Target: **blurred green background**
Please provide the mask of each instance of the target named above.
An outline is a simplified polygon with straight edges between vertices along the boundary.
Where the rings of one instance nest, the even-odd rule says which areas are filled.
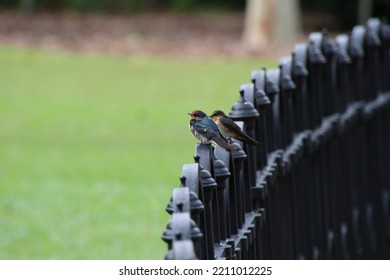
[[[250,80],[250,71],[270,62],[251,59],[232,60],[226,59],[188,60],[159,57],[126,57],[97,54],[93,55],[2,47],[0,51],[0,83],[1,87],[0,118],[1,151],[0,202],[1,219],[0,259],[163,259],[167,247],[160,237],[169,219],[165,209],[174,187],[178,187],[182,164],[193,162],[194,146],[195,142],[188,129],[188,112],[199,108],[209,112],[216,109],[229,110],[238,97],[239,84]]]

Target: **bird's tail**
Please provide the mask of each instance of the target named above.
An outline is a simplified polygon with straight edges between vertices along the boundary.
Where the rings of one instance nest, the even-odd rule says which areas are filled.
[[[259,145],[260,143],[254,139],[249,136],[245,134],[241,134],[243,135],[239,135],[239,137],[237,139],[244,142],[254,145]]]
[[[213,142],[218,145],[224,148],[229,151],[236,151],[237,149],[238,148],[233,145],[229,143],[225,139],[220,137],[216,137],[215,139],[212,139],[212,143]]]

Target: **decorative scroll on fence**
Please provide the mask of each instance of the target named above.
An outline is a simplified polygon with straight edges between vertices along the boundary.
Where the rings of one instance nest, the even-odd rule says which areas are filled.
[[[248,135],[260,142],[258,147],[239,142],[234,143],[238,150],[231,152],[206,144],[196,144],[194,162],[183,166],[180,187],[174,189],[172,197],[166,209],[171,218],[162,237],[168,245],[167,259],[390,259],[390,25],[377,19],[370,19],[365,26],[356,26],[349,35],[339,35],[332,40],[325,31],[310,34],[309,43],[296,45],[291,55],[281,58],[279,68],[267,70],[263,68],[252,72],[251,83],[241,85],[239,100],[233,105],[229,116],[239,124]]]

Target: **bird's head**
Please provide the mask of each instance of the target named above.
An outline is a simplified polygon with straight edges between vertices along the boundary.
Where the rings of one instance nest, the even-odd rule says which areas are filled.
[[[207,116],[203,111],[199,110],[195,110],[190,113],[187,114],[190,115],[192,120],[194,120],[198,121],[202,119],[203,118],[207,117]]]
[[[215,122],[220,120],[222,117],[226,117],[225,113],[223,111],[219,110],[215,110],[210,116],[210,118],[212,118]]]

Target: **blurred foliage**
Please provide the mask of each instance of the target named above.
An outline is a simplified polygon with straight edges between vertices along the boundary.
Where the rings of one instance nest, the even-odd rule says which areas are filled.
[[[352,26],[357,24],[357,16],[358,0],[343,0],[342,2],[337,0],[300,0],[301,5],[301,9],[304,15],[307,14],[313,14],[317,15],[320,14],[327,15],[329,19],[326,23],[329,28],[333,30],[346,29],[350,29]],[[373,0],[373,5],[372,16],[381,17],[386,16],[390,16],[390,0]],[[315,29],[322,26],[314,26]]]
[[[123,11],[134,12],[159,11],[164,10],[189,11],[200,9],[216,9],[220,10],[233,9],[239,9],[243,10],[245,6],[245,0],[21,0],[17,1],[11,0],[0,0],[0,7],[15,8],[29,6],[25,3],[33,3],[34,9],[55,10],[62,10],[67,9],[79,11],[100,11],[119,12]]]
[[[128,12],[139,13],[153,11],[168,11],[189,12],[199,10],[211,10],[216,11],[229,10],[244,11],[246,0],[16,0],[0,0],[0,8],[20,9],[29,11],[34,10],[38,11],[43,10],[58,11],[69,10],[82,12],[99,11],[118,13],[119,12]],[[341,5],[339,0],[300,0],[300,5],[305,20],[307,15],[310,21],[309,28],[314,29],[321,27],[324,23],[328,28],[333,30],[348,29],[357,23],[357,12],[358,0],[343,0]],[[373,16],[390,16],[390,0],[373,0]]]

